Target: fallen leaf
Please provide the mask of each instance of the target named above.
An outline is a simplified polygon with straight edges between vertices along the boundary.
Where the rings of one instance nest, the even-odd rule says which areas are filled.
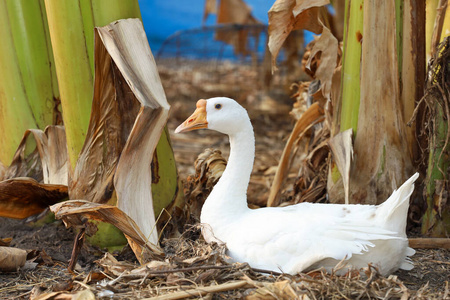
[[[72,296],[71,300],[95,300],[97,299],[94,294],[90,289],[86,289],[82,291],[80,291],[78,292],[73,295]],[[57,299],[59,299],[58,297]]]
[[[39,256],[42,260],[45,265],[53,265],[54,263],[52,258],[43,250],[42,250],[39,252]]]
[[[158,246],[153,244],[147,240],[136,224],[135,221],[117,207],[105,204],[100,204],[82,200],[71,200],[56,204],[50,207],[50,210],[55,213],[55,218],[63,220],[67,227],[83,227],[87,218],[112,224],[124,233],[133,249],[139,261],[142,263],[152,260],[152,258],[159,258],[165,254],[163,252]]]
[[[65,133],[64,128],[60,126],[48,126],[44,131],[36,129],[31,129],[26,131],[9,167],[6,170],[3,175],[4,180],[0,182],[0,216],[5,217],[22,219],[42,212],[50,205],[54,204],[66,198],[68,193],[67,186],[68,179],[67,166],[67,155]]]
[[[20,267],[24,266],[26,261],[27,253],[25,250],[16,248],[0,246],[0,271],[5,272],[13,272],[17,271]]]
[[[131,270],[130,274],[138,275],[142,275],[143,277],[149,273],[154,272],[174,269],[176,267],[170,263],[166,261],[163,261],[153,260],[138,268]]]
[[[12,238],[0,238],[0,246],[4,246],[9,247],[10,244],[12,240]]]
[[[47,207],[67,198],[67,185],[42,184],[31,178],[24,178],[20,177],[3,181],[0,182],[0,217],[4,217],[22,219],[39,213],[46,209]]]
[[[86,290],[79,291],[73,294],[62,291],[57,292],[45,293],[40,294],[36,297],[30,298],[32,300],[95,300],[96,298],[93,292],[89,289],[84,289]]]
[[[107,274],[118,276],[126,272],[129,272],[135,268],[135,265],[128,263],[123,262],[119,262],[113,255],[108,252],[106,252],[104,256],[100,259],[95,261],[95,263],[103,268]]]
[[[106,278],[106,276],[103,272],[95,271],[90,271],[86,278],[82,281],[86,284],[92,283],[94,282],[98,282]]]

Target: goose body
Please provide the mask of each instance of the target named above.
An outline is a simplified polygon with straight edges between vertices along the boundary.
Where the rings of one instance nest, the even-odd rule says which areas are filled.
[[[408,270],[414,268],[408,256],[414,254],[414,250],[408,247],[408,242],[405,231],[409,199],[413,191],[417,173],[410,178],[381,205],[354,205],[302,203],[286,207],[272,207],[250,210],[247,205],[247,190],[253,165],[255,150],[255,143],[253,129],[246,110],[232,99],[221,97],[198,101],[196,111],[174,131],[181,132],[203,128],[215,130],[228,135],[230,140],[230,154],[227,166],[222,176],[205,202],[201,212],[202,234],[207,242],[226,243],[229,257],[238,262],[247,262],[251,267],[292,274],[322,267],[329,271],[345,258],[348,268],[364,268],[370,263],[378,267],[382,274],[387,275],[400,268]]]

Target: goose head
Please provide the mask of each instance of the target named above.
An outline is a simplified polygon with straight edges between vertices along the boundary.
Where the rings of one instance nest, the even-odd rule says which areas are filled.
[[[214,130],[229,135],[234,135],[250,125],[250,121],[246,110],[234,100],[226,97],[217,97],[204,100],[205,99],[197,100],[196,109],[192,115],[176,128],[175,133],[185,132],[204,128]]]

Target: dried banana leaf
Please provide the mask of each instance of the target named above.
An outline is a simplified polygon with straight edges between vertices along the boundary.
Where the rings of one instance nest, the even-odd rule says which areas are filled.
[[[22,219],[41,212],[49,206],[67,198],[68,194],[67,182],[68,180],[68,163],[64,128],[60,126],[48,126],[44,132],[38,129],[27,130],[15,154],[11,165],[5,170],[3,175],[5,180],[0,182],[0,216],[5,217]]]
[[[167,101],[159,76],[141,21],[137,19],[127,19],[114,22],[104,27],[95,29],[95,72],[94,95],[91,119],[85,142],[76,165],[69,192],[71,199],[81,199],[99,203],[107,203],[116,191],[118,208],[130,217],[141,231],[145,241],[157,245],[158,237],[155,222],[154,201],[163,201],[152,197],[152,163],[157,145],[166,124],[170,106]],[[140,246],[130,237],[129,241],[139,260],[143,260]],[[121,224],[113,223],[120,229]]]
[[[50,210],[55,213],[55,218],[63,220],[66,226],[78,228],[85,227],[86,217],[92,220],[96,220],[109,223],[114,225],[124,233],[130,243],[130,245],[134,251],[139,253],[137,257],[141,263],[142,263],[161,256],[163,253],[159,247],[154,245],[148,241],[132,218],[131,218],[117,207],[105,204],[100,204],[82,200],[71,200],[56,204],[50,207]],[[92,234],[93,232],[87,233]]]

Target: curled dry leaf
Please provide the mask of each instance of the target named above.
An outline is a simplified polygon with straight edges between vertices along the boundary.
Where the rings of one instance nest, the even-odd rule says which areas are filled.
[[[154,258],[158,258],[164,254],[158,246],[149,242],[145,235],[140,230],[135,221],[117,207],[105,204],[100,204],[82,200],[71,200],[56,204],[50,207],[50,210],[55,213],[55,217],[58,219],[62,219],[67,227],[78,227],[83,226],[87,218],[104,222],[109,223],[114,225],[125,234],[130,244],[138,259],[142,263],[146,262]]]
[[[70,199],[83,199],[98,203],[107,203],[116,191],[118,209],[114,210],[114,215],[122,215],[120,219],[124,224],[112,222],[116,227],[126,229],[125,233],[136,255],[141,262],[146,260],[146,254],[141,254],[142,249],[154,249],[156,253],[160,253],[156,246],[146,246],[147,241],[154,245],[158,244],[158,236],[155,224],[154,201],[162,202],[167,200],[170,202],[177,189],[176,171],[164,181],[174,183],[171,191],[165,186],[167,193],[173,193],[167,197],[158,197],[154,199],[152,193],[153,184],[159,180],[158,176],[152,176],[152,171],[158,170],[158,164],[155,160],[156,154],[155,149],[164,131],[170,106],[166,99],[153,56],[140,20],[136,19],[126,19],[117,21],[95,30],[95,75],[93,103],[90,122],[85,142],[75,168],[69,191]],[[88,209],[77,213],[85,213],[89,216],[97,215]],[[170,203],[158,203],[160,207],[165,207]],[[94,212],[99,208],[93,206]]]
[[[124,274],[130,274],[136,276],[141,276],[143,277],[147,274],[152,272],[173,269],[175,266],[166,261],[153,260],[137,268],[134,264],[131,264],[123,261],[119,261],[111,254],[107,252],[102,259],[96,261],[97,265],[103,268],[107,274],[116,276],[120,276]]]
[[[128,19],[112,23],[97,30],[98,34],[102,40],[105,47],[127,83],[130,90],[139,102],[141,107],[120,157],[114,179],[114,184],[118,199],[118,207],[135,221],[146,238],[155,245],[159,242],[155,224],[154,201],[163,201],[152,196],[152,163],[155,151],[168,118],[170,106],[165,95],[154,59],[152,54],[141,22],[137,19]],[[177,188],[176,172],[165,180],[171,180],[175,184],[171,187],[173,196]],[[170,203],[159,205],[165,207]],[[167,200],[172,201],[171,196]]]
[[[113,180],[119,158],[129,136],[140,109],[140,104],[128,86],[126,81],[103,44],[96,29],[95,42],[95,58],[96,66],[95,71],[94,94],[90,122],[84,145],[78,158],[71,182],[69,193],[71,199],[83,199],[98,203],[105,203],[110,199],[114,191]]]
[[[27,130],[14,156],[12,163],[4,172],[4,181],[0,181],[0,216],[5,217],[22,219],[41,212],[49,206],[62,200],[67,198],[67,184],[68,178],[66,141],[64,128],[60,126],[48,126],[44,131],[36,129]]]
[[[26,131],[13,158],[11,165],[7,168],[3,180],[18,177],[31,177],[46,184],[58,184],[67,185],[68,179],[68,174],[67,153],[65,131],[64,127],[60,126],[48,126],[44,131],[37,129],[31,129]]]
[[[340,173],[342,177],[344,187],[345,199],[345,204],[349,204],[349,188],[350,170],[351,164],[353,157],[353,143],[352,138],[353,134],[353,130],[351,128],[347,130],[338,134],[332,138],[328,141],[332,154]]]
[[[195,175],[187,177],[187,180],[185,192],[188,206],[191,214],[198,220],[200,219],[200,213],[204,202],[216,183],[220,178],[226,166],[227,162],[222,156],[220,150],[208,148],[200,154],[195,162]]]
[[[291,160],[293,156],[293,148],[296,141],[300,138],[304,136],[305,132],[315,124],[323,121],[324,110],[318,102],[313,103],[297,121],[290,135],[282,154],[270,191],[269,197],[267,202],[267,206],[277,206],[280,192],[289,170]]]
[[[315,42],[315,44],[311,51],[306,67],[310,69],[311,62],[318,53],[321,53],[320,63],[315,72],[315,79],[320,80],[322,93],[325,98],[330,99],[330,95],[332,86],[332,80],[334,71],[338,64],[339,46],[337,39],[333,36],[331,32],[327,27],[323,26],[322,34]]]
[[[24,266],[26,261],[27,253],[25,250],[16,248],[0,246],[0,271],[5,272],[13,272],[17,271],[18,268]]]
[[[276,71],[276,59],[283,44],[290,32],[294,30],[305,29],[319,35],[322,31],[323,26],[319,20],[319,8],[330,3],[328,0],[305,0],[301,1],[289,0],[277,0],[268,12],[269,18],[269,41],[268,43],[269,49],[272,55],[272,68]]]
[[[107,274],[118,276],[126,272],[129,272],[135,268],[135,265],[129,263],[123,262],[119,262],[111,253],[107,252],[106,252],[104,256],[100,259],[95,261],[95,263],[103,268]]]
[[[46,209],[47,207],[67,198],[67,186],[65,185],[41,184],[32,178],[19,177],[0,182],[0,217],[4,217],[22,219],[39,213]]]

